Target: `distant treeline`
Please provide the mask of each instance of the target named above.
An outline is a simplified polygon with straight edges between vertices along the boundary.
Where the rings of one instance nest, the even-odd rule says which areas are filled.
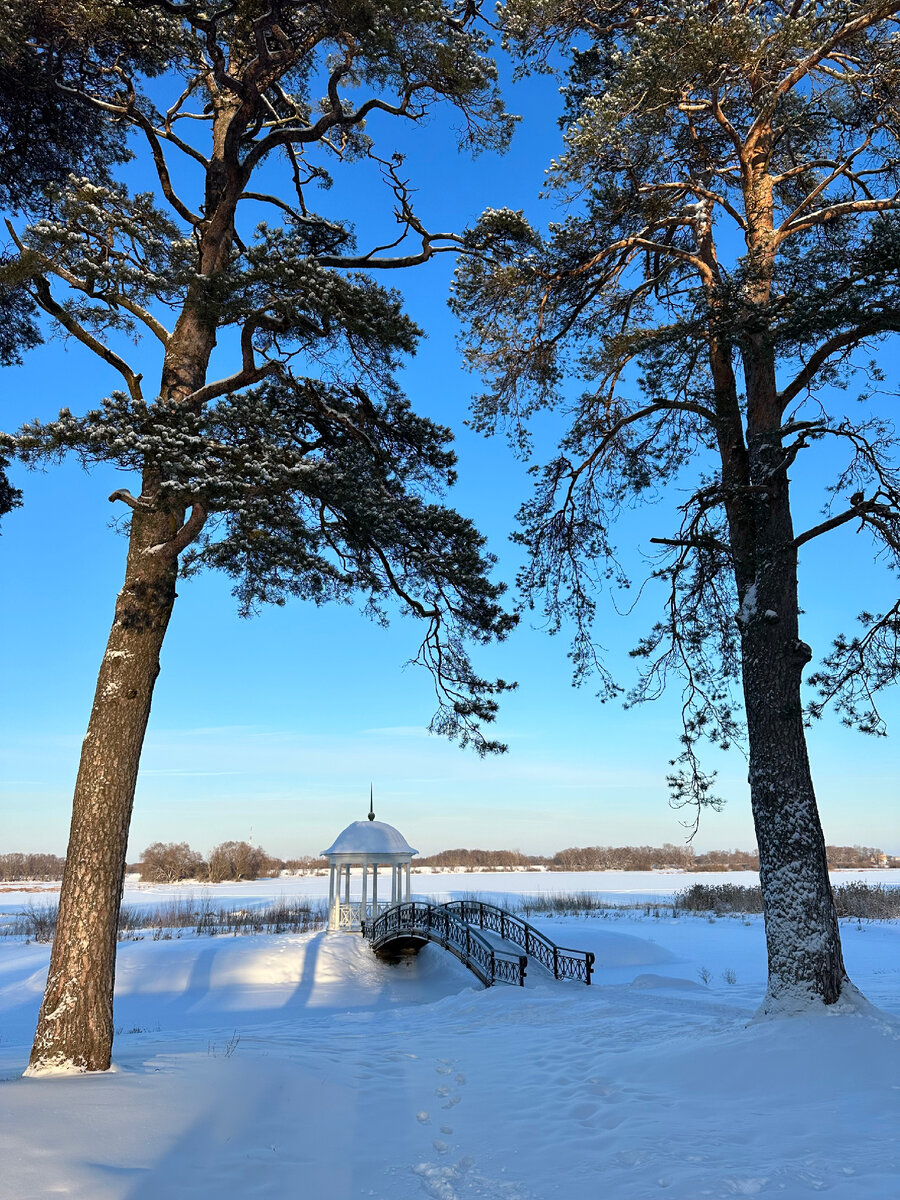
[[[646,846],[606,846],[568,847],[551,856],[536,856],[508,850],[452,849],[415,861],[418,866],[451,869],[463,868],[469,870],[486,867],[496,869],[540,869],[554,871],[646,870],[664,868],[692,870],[730,870],[755,869],[759,866],[756,852],[733,850],[696,853],[690,846],[667,844],[660,847]]]
[[[27,853],[0,854],[0,882],[15,880],[50,881],[60,880],[66,859],[52,854]]]
[[[697,853],[689,846],[666,843],[662,846],[572,847],[561,850],[552,856],[536,856],[508,850],[454,849],[416,860],[416,866],[449,869],[540,869],[552,871],[578,871],[676,869],[694,871],[758,870],[759,862],[757,850],[717,850]],[[900,867],[900,857],[890,857],[878,848],[859,846],[828,846],[826,850],[829,866],[834,869],[885,867]]]
[[[415,859],[415,869],[584,871],[674,869],[690,871],[719,871],[758,870],[757,851],[727,850],[696,852],[689,846],[666,843],[661,846],[569,847],[551,856],[528,855],[515,850],[454,849]],[[270,855],[262,848],[243,841],[227,841],[213,848],[205,857],[186,843],[154,843],[145,850],[140,861],[127,868],[146,882],[176,882],[184,880],[219,882],[275,877],[284,872],[300,875],[328,869],[326,858],[303,857],[284,860]],[[16,880],[53,881],[61,878],[65,859],[51,854],[0,853],[0,882]],[[877,847],[855,846],[826,846],[828,865],[833,869],[900,868],[900,856],[889,856]]]
[[[185,843],[154,843],[144,851],[141,862],[129,865],[128,871],[140,874],[142,880],[152,882],[172,882],[189,879],[206,882],[253,879],[276,876],[285,870],[304,873],[327,867],[327,860],[307,857],[285,860],[270,855],[263,849],[242,841],[227,841],[213,848],[205,857]],[[0,855],[0,882],[19,881],[59,881],[66,861],[63,857],[51,854],[8,853]]]

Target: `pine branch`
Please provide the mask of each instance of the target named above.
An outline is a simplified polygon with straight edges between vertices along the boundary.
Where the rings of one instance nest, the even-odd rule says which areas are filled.
[[[100,300],[114,308],[118,307],[123,308],[143,324],[164,346],[168,345],[171,333],[153,314],[126,294],[116,290],[98,292],[93,284],[77,275],[46,255],[42,254],[23,243],[9,220],[5,219],[5,224],[10,235],[20,254],[27,254],[47,272],[55,276],[77,291],[88,297]]]

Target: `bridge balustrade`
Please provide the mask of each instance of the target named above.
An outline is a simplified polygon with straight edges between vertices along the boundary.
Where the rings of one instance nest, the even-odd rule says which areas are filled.
[[[504,940],[511,941],[525,950],[527,956],[535,958],[551,972],[556,979],[572,979],[590,985],[595,957],[593,953],[558,946],[529,923],[497,906],[481,901],[462,900],[447,902],[443,907],[449,911],[458,914],[464,922],[474,924],[497,934]]]

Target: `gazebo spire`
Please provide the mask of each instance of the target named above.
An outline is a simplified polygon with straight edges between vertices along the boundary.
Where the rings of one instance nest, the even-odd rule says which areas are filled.
[[[373,789],[370,781],[370,809],[368,815],[369,822],[375,820],[374,808],[373,803]]]

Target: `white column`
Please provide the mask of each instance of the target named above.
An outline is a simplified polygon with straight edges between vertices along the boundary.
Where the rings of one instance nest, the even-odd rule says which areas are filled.
[[[397,888],[398,881],[397,866],[395,862],[394,864],[391,864],[391,889],[392,887],[391,898],[392,904],[396,904],[398,901]]]
[[[329,900],[328,904],[329,918],[329,929],[336,928],[335,899],[335,891],[336,869],[334,862],[330,863],[329,882]]]
[[[406,898],[408,902],[411,898],[411,865],[408,861],[405,865],[406,883]]]
[[[350,879],[351,865],[346,863],[345,869],[345,903],[349,904],[350,900]]]
[[[372,904],[373,920],[378,914],[378,863],[376,862],[373,866],[373,883]]]
[[[368,894],[368,882],[369,866],[368,862],[364,862],[362,866],[363,873],[362,878],[361,908],[360,910],[361,920],[364,920],[366,916],[366,909]]]

